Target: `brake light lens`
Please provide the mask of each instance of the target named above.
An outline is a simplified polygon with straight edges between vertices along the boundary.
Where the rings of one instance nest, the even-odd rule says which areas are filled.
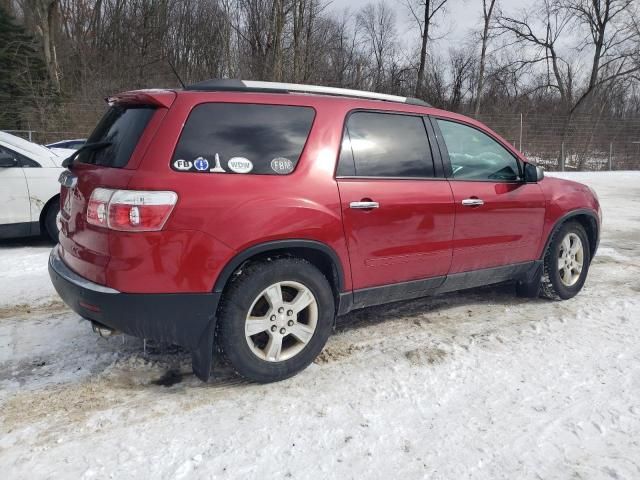
[[[109,189],[98,188],[93,191],[87,206],[87,222],[94,225],[107,227],[107,209],[109,201],[114,191]]]
[[[87,223],[119,231],[157,231],[162,230],[176,203],[178,197],[176,193],[171,191],[149,191],[117,190],[98,188],[93,191],[87,207]]]

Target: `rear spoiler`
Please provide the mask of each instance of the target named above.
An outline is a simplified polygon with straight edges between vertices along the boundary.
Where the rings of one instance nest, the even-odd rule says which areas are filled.
[[[156,90],[150,89],[148,90],[138,90],[121,93],[108,97],[104,100],[111,106],[114,105],[149,105],[166,108],[170,107],[174,101],[177,95],[173,90]]]

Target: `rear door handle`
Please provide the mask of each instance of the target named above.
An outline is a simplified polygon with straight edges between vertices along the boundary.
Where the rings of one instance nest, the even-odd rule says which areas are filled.
[[[358,202],[350,202],[350,208],[353,209],[363,209],[363,210],[379,208],[379,203],[374,201],[360,201]]]
[[[465,199],[461,202],[463,206],[479,206],[484,205],[484,201],[482,199],[476,198],[467,198],[469,199]]]

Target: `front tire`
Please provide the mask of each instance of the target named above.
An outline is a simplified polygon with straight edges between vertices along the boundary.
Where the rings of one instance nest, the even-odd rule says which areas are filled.
[[[554,235],[546,251],[544,261],[544,271],[541,286],[541,295],[550,299],[563,300],[571,298],[578,294],[582,288],[586,279],[590,264],[590,247],[587,235],[582,225],[576,222],[569,222],[562,225]]]
[[[322,350],[331,332],[335,315],[334,297],[328,281],[320,271],[307,261],[295,258],[281,258],[249,264],[233,281],[224,295],[219,313],[217,341],[223,355],[240,375],[250,380],[265,383],[282,380],[294,375],[308,366]]]

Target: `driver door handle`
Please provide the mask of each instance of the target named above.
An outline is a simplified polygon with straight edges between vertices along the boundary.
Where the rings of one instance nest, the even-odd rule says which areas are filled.
[[[461,204],[464,206],[471,206],[471,207],[484,205],[484,201],[482,199],[476,198],[470,198],[462,200]]]
[[[366,209],[364,210],[379,208],[379,203],[374,201],[356,201],[354,202],[350,202],[350,208],[353,209]]]

